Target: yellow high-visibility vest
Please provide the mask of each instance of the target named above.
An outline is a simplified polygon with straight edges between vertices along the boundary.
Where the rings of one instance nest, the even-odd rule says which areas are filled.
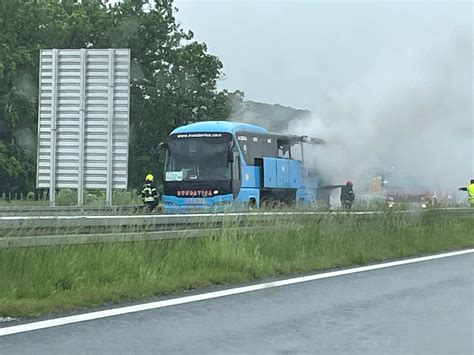
[[[471,205],[474,204],[474,184],[469,184],[467,187],[468,196],[468,200]]]

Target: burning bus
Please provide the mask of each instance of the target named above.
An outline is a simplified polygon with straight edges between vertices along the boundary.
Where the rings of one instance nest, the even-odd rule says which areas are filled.
[[[210,121],[195,123],[176,128],[162,145],[165,150],[165,163],[163,185],[163,205],[165,213],[178,213],[199,210],[210,210],[215,211],[246,208],[257,208],[267,201],[274,201],[299,205],[315,206],[318,183],[318,177],[315,170],[304,167],[304,148],[307,144],[316,145],[324,144],[324,140],[303,136],[285,135],[272,133],[262,127],[241,123],[222,121]]]

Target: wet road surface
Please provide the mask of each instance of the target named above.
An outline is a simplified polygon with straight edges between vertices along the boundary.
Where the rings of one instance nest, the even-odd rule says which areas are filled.
[[[474,254],[465,255],[314,281],[142,312],[0,337],[0,353],[227,353],[231,352],[248,353],[431,353],[473,353],[473,310]]]

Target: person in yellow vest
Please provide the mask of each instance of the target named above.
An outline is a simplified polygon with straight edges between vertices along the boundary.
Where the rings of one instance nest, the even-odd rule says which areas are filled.
[[[470,206],[473,207],[474,207],[474,179],[472,179],[471,178],[470,183],[468,186],[459,188],[459,191],[467,191],[468,195],[468,201]]]
[[[141,191],[141,195],[144,205],[147,206],[148,210],[151,212],[158,204],[158,193],[155,186],[154,185],[154,176],[150,173],[146,175],[145,179],[145,183]]]

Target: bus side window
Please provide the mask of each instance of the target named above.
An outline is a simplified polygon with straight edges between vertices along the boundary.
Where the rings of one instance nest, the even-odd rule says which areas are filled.
[[[239,144],[241,150],[247,164],[251,164],[252,163],[251,159],[250,148],[249,144],[250,144],[249,140],[247,136],[242,135],[238,134],[240,135],[237,135],[238,144]]]
[[[277,139],[278,153],[278,157],[281,158],[290,158],[290,152],[289,141],[287,140],[283,140],[279,139],[278,141]]]
[[[291,159],[302,161],[303,156],[302,151],[302,146],[300,143],[296,143],[291,146]]]
[[[250,147],[251,147],[250,152],[250,164],[254,165],[258,165],[256,159],[261,159],[263,155],[262,138],[257,137],[253,137],[251,138]]]
[[[267,136],[262,138],[263,140],[262,144],[263,146],[263,156],[266,157],[276,157],[278,156],[277,145],[276,139],[271,137],[272,136]]]

